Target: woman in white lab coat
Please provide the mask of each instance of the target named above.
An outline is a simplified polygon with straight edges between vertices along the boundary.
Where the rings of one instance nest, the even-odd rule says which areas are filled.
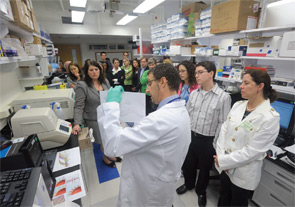
[[[280,118],[278,113],[271,107],[270,102],[273,102],[277,97],[277,92],[271,88],[269,75],[265,71],[257,70],[248,70],[245,74],[240,88],[242,97],[249,100],[240,101],[235,103],[222,127],[217,143],[215,162],[217,169],[220,173],[220,179],[221,183],[220,196],[217,206],[248,206],[248,198],[253,192],[260,182],[262,162],[266,155],[266,151],[270,149],[276,138],[279,132],[279,122]]]
[[[106,155],[111,156],[119,156],[124,155],[124,159],[121,174],[120,189],[118,206],[165,206],[172,207],[173,199],[175,192],[175,185],[181,174],[181,167],[185,158],[191,140],[189,115],[185,107],[185,101],[180,99],[177,93],[180,80],[177,70],[168,64],[160,64],[150,71],[148,78],[148,84],[147,91],[151,96],[154,103],[159,104],[158,109],[144,118],[139,124],[132,128],[121,128],[119,120],[120,113],[119,104],[114,102],[105,103],[97,108],[97,112],[98,122]],[[112,90],[108,92],[108,97]],[[170,92],[171,85],[173,86]]]

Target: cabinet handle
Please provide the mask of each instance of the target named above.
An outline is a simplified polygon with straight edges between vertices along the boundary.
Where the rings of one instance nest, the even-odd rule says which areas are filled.
[[[277,172],[277,175],[280,176],[285,179],[292,183],[293,183],[293,180],[290,179],[284,175],[279,172]]]
[[[292,192],[292,190],[291,190],[284,185],[275,180],[274,183],[284,189],[290,192]]]
[[[270,193],[270,197],[271,197],[280,203],[284,206],[287,206],[287,204],[286,204],[279,199],[277,197]]]

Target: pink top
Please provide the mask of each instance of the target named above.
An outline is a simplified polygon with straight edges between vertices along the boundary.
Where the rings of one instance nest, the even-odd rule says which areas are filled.
[[[201,86],[197,84],[193,84],[195,85],[190,86],[190,93],[196,89],[197,89]],[[180,95],[181,94],[181,90],[183,86],[183,82],[181,82],[179,86],[178,95]]]

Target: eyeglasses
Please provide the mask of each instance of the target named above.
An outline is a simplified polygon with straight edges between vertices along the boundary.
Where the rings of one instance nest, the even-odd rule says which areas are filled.
[[[179,70],[179,73],[183,73],[187,72],[187,70]]]
[[[195,75],[199,74],[197,75],[201,75],[205,72],[207,72],[209,71],[201,70],[200,71],[196,71],[195,74]]]
[[[158,80],[156,79],[152,80],[149,80],[147,83],[148,86],[151,86],[153,81],[154,81]]]

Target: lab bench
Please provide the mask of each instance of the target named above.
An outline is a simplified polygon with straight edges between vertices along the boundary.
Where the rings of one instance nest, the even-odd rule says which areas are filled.
[[[294,171],[295,173],[294,167],[291,166],[278,159],[274,160],[270,159],[271,158],[266,158],[263,163],[261,180],[258,186],[254,192],[252,200],[260,206],[294,206],[295,202],[294,203],[295,197],[294,199],[295,189],[295,178]]]

